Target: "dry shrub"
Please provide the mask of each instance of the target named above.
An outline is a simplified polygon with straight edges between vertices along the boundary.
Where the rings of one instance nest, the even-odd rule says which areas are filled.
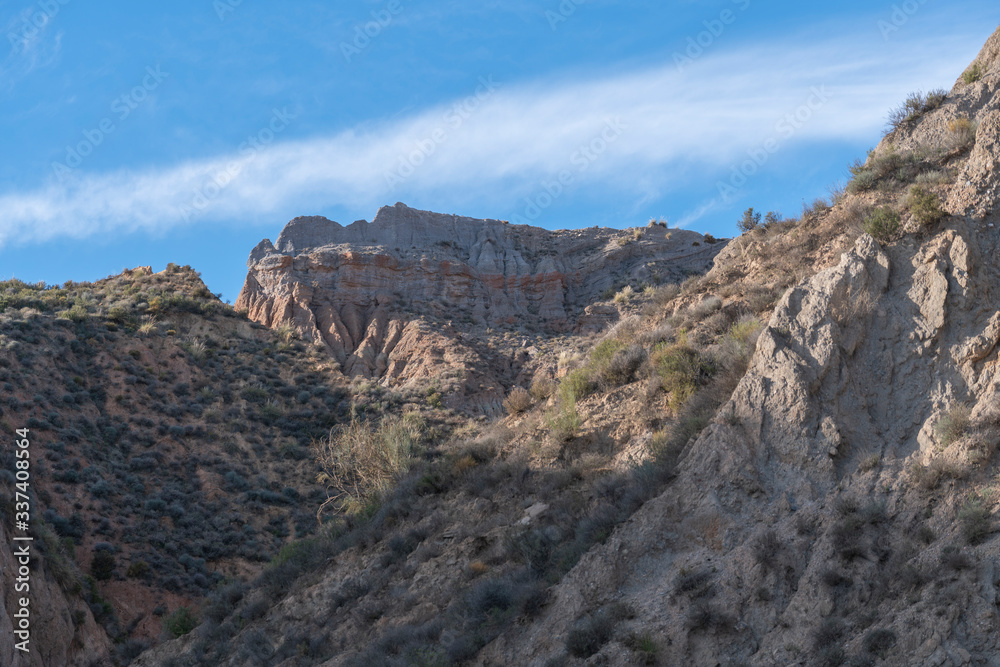
[[[992,531],[991,512],[986,505],[984,499],[977,497],[969,497],[957,515],[961,525],[961,531],[968,544],[976,545],[984,541]]]
[[[503,402],[503,406],[510,415],[514,415],[522,413],[531,408],[533,404],[533,400],[531,395],[528,391],[521,387],[514,387]]]
[[[671,283],[656,288],[652,296],[652,304],[661,308],[667,305],[677,297],[680,293],[680,287],[676,284]]]
[[[940,458],[936,458],[927,466],[915,462],[909,469],[911,479],[922,488],[929,491],[937,488],[944,479],[961,479],[964,475],[963,471],[955,464]]]
[[[640,345],[634,344],[616,352],[602,372],[601,379],[607,385],[614,387],[629,383],[634,379],[636,373],[646,359],[646,351]]]
[[[745,300],[749,308],[752,312],[757,313],[770,309],[777,300],[778,297],[772,289],[761,286],[753,286],[746,291]]]
[[[971,409],[965,405],[959,404],[951,408],[937,423],[934,428],[935,435],[936,435],[942,448],[946,448],[966,434],[970,426],[971,418]]]
[[[376,424],[359,420],[355,416],[350,423],[331,432],[330,436],[314,444],[316,459],[321,469],[316,481],[327,486],[328,497],[317,512],[318,517],[328,505],[333,504],[346,511],[356,511],[368,504],[371,500],[382,495],[410,466],[414,448],[420,437],[422,426],[415,418],[386,418]]]
[[[712,296],[697,304],[688,309],[688,316],[696,321],[700,321],[719,310],[722,306],[722,300],[715,296]]]
[[[966,117],[960,117],[949,122],[948,127],[950,133],[949,144],[952,149],[962,149],[973,146],[975,142],[978,124],[974,121]]]
[[[546,400],[552,396],[557,389],[557,384],[551,379],[547,377],[539,377],[534,380],[529,390],[530,395],[535,399],[539,401]]]

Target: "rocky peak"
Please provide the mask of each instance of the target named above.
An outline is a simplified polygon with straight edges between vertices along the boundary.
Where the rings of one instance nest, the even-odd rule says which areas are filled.
[[[453,390],[459,395],[487,393],[489,406],[496,407],[517,371],[510,352],[498,351],[490,344],[468,343],[488,327],[513,332],[567,332],[614,321],[616,314],[588,307],[622,287],[682,280],[689,275],[706,271],[724,244],[709,242],[701,234],[654,225],[646,229],[622,230],[602,228],[552,231],[490,219],[481,219],[416,210],[399,203],[380,208],[372,222],[361,220],[345,226],[318,216],[296,218],[287,224],[274,244],[265,239],[251,252],[247,280],[236,305],[266,327],[290,322],[302,337],[327,348],[347,375],[401,383],[425,382],[429,376],[440,376],[440,368],[425,360],[429,350],[445,350],[467,382]]]

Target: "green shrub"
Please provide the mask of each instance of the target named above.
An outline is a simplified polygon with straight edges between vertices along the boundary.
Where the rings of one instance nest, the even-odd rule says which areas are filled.
[[[892,147],[879,154],[870,153],[866,162],[856,161],[850,168],[853,178],[847,187],[847,191],[853,194],[869,191],[881,186],[892,187],[914,182],[923,171],[929,170],[930,166],[925,164],[923,154],[915,151],[898,152]]]
[[[878,207],[870,214],[865,219],[862,226],[864,231],[880,242],[888,242],[898,233],[901,227],[899,214],[887,207]]]
[[[110,551],[102,550],[97,550],[93,555],[90,568],[91,575],[98,580],[104,581],[111,578],[116,564],[114,556]]]
[[[640,664],[651,665],[656,664],[659,647],[649,632],[637,633],[632,632],[626,637],[623,643],[625,647],[634,652]]]
[[[878,184],[878,179],[875,173],[870,170],[861,170],[856,174],[847,187],[847,191],[852,194],[856,194],[869,191],[875,188]]]
[[[189,633],[198,625],[199,621],[187,607],[181,606],[175,612],[166,618],[164,622],[164,627],[166,631],[171,637],[176,638],[180,637]]]
[[[965,84],[970,85],[981,80],[985,72],[980,63],[974,62],[962,75],[962,79]]]
[[[549,427],[554,439],[558,442],[565,442],[575,437],[582,424],[582,421],[576,408],[575,402],[569,402],[561,401],[554,414],[549,417],[548,422]]]
[[[429,407],[440,409],[444,408],[443,398],[441,392],[432,389],[427,395],[426,402]]]
[[[737,225],[741,232],[746,233],[754,230],[759,227],[761,220],[761,212],[755,212],[753,207],[750,207],[744,212],[742,217],[738,221]]]
[[[916,222],[923,228],[928,228],[937,223],[945,216],[945,212],[941,209],[941,203],[937,194],[930,192],[919,186],[913,185],[910,190],[907,199],[907,205]]]
[[[971,419],[971,411],[969,407],[960,403],[952,408],[935,424],[934,431],[940,443],[942,448],[947,448],[954,442],[962,437],[968,430]]]
[[[594,365],[599,368],[607,365],[616,353],[626,347],[626,343],[614,338],[610,338],[602,341],[593,347],[591,351],[591,360]]]
[[[981,498],[971,497],[965,503],[959,512],[958,517],[961,523],[961,531],[968,544],[973,545],[981,543],[991,533],[991,514]]]
[[[141,578],[147,576],[150,572],[150,566],[143,560],[139,560],[131,563],[127,570],[127,576],[131,578]]]
[[[654,367],[660,378],[662,388],[670,395],[669,401],[671,409],[678,411],[693,396],[697,389],[713,372],[712,365],[695,350],[679,343],[671,346],[661,346],[655,350],[651,358]]]
[[[575,404],[579,400],[591,394],[595,388],[590,373],[587,369],[577,369],[567,374],[562,380],[559,387],[559,398],[564,402]]]
[[[77,304],[67,310],[62,311],[57,314],[59,318],[70,320],[74,322],[79,323],[87,320],[89,314],[87,310],[84,306]]]

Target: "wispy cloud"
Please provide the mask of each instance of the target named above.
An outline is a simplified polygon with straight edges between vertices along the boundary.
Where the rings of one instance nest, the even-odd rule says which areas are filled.
[[[0,91],[10,91],[20,81],[38,69],[50,66],[58,59],[62,48],[63,33],[52,28],[52,22],[62,5],[56,2],[54,10],[41,10],[36,5],[23,9],[10,19],[2,32],[10,48],[9,52],[0,62]]]
[[[577,187],[591,183],[631,193],[669,192],[673,177],[684,170],[724,168],[773,132],[777,122],[803,104],[815,86],[824,86],[830,101],[793,138],[797,145],[833,140],[874,140],[883,126],[886,109],[914,88],[948,85],[969,61],[968,43],[956,38],[899,50],[890,57],[867,39],[848,44],[840,37],[827,43],[758,47],[706,56],[680,71],[671,60],[659,67],[586,81],[540,81],[529,84],[507,83],[475,105],[465,105],[461,123],[454,123],[455,101],[403,119],[398,118],[316,138],[274,141],[247,160],[235,145],[231,154],[177,164],[80,175],[31,190],[0,195],[0,244],[44,241],[48,239],[140,230],[163,231],[192,221],[191,202],[196,193],[237,160],[240,173],[195,213],[193,220],[254,221],[273,215],[305,213],[333,205],[368,211],[381,204],[436,192],[463,192],[471,199],[501,206],[531,192],[569,166],[575,153],[595,139],[608,121],[617,119],[626,129],[575,181]],[[435,145],[402,181],[389,176],[431,136]],[[273,111],[261,109],[262,124]]]

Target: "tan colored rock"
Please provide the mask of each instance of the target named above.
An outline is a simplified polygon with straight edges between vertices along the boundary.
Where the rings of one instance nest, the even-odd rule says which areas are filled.
[[[94,665],[110,665],[111,645],[106,633],[95,621],[87,606],[75,595],[63,592],[52,576],[45,558],[39,558],[40,544],[28,543],[35,562],[28,581],[29,590],[18,592],[15,587],[19,564],[14,552],[24,543],[15,543],[6,526],[0,525],[0,607],[0,664],[12,667],[49,667],[56,665],[71,667],[90,667]],[[14,648],[22,640],[13,634],[19,620],[13,617],[20,609],[19,601],[24,596],[29,600],[30,635],[27,654]],[[77,627],[73,616],[79,612],[83,621]]]
[[[698,233],[653,227],[637,237],[630,231],[595,229],[551,232],[542,229],[415,210],[398,204],[380,209],[373,222],[358,221],[345,227],[321,217],[296,218],[285,227],[274,244],[265,239],[250,253],[248,278],[235,306],[257,322],[271,327],[290,322],[304,339],[324,346],[350,377],[375,379],[388,384],[417,387],[450,371],[437,364],[447,356],[451,374],[465,376],[465,381],[450,387],[453,406],[495,413],[517,371],[512,352],[488,355],[474,330],[488,328],[549,331],[598,330],[617,320],[615,307],[590,307],[608,288],[657,280],[680,280],[689,273],[706,271],[724,243],[708,244]]]

